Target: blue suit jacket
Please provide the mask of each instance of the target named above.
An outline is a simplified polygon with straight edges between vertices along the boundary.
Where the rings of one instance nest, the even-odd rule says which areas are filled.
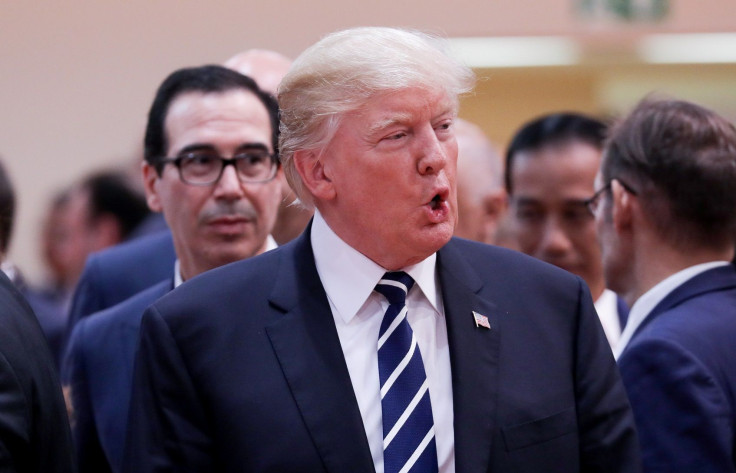
[[[736,472],[736,268],[730,265],[707,271],[693,278],[674,290],[652,311],[633,337],[619,358],[620,370],[631,401],[640,435],[645,472],[682,472],[715,473]]]
[[[308,230],[295,241],[263,255],[215,269],[190,280],[152,305],[144,314],[134,380],[124,471],[139,473],[171,471],[357,473],[374,471],[370,450],[329,304],[316,270]],[[515,252],[453,238],[438,254],[438,270],[446,316],[453,385],[455,452],[457,472],[639,472],[638,444],[630,409],[615,363],[584,283],[579,278]],[[492,330],[475,327],[472,310],[488,316]]]
[[[165,230],[156,234],[139,238],[90,255],[87,260],[84,270],[74,294],[68,322],[67,337],[76,323],[83,317],[105,309],[123,301],[158,282],[171,277],[176,259],[171,233]]]
[[[173,279],[162,281],[127,300],[106,310],[80,320],[72,332],[63,366],[62,378],[66,389],[70,389],[73,412],[72,431],[80,473],[102,473],[107,471],[120,472],[123,453],[133,372],[133,365],[142,314],[148,306],[173,288]]]

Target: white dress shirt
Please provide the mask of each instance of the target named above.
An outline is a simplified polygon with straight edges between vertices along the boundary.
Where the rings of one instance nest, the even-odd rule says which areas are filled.
[[[383,316],[388,306],[387,300],[373,289],[386,270],[347,244],[333,232],[319,212],[315,213],[310,235],[318,274],[326,292],[368,440],[376,472],[383,473],[383,434],[377,350],[378,335]],[[407,317],[416,337],[427,375],[434,422],[439,471],[445,473],[455,472],[452,389],[450,359],[443,305],[435,269],[436,253],[421,262],[402,269],[415,279],[415,285],[409,292],[407,299]]]
[[[617,361],[636,331],[646,319],[655,307],[669,294],[678,287],[694,277],[706,271],[720,266],[724,266],[731,263],[724,261],[716,261],[714,262],[704,263],[692,266],[676,273],[668,277],[657,284],[639,298],[631,308],[625,328],[619,341],[614,350],[614,355]]]
[[[598,315],[605,334],[610,346],[615,347],[621,335],[621,327],[618,310],[618,302],[616,293],[608,289],[604,289],[602,293],[594,303],[595,308]]]

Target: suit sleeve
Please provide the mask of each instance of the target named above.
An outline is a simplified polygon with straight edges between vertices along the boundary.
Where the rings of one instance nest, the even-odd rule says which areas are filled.
[[[640,451],[632,411],[617,366],[595,310],[589,292],[580,281],[580,296],[575,377],[582,472],[629,473],[641,471]]]
[[[207,428],[205,411],[196,391],[183,357],[169,327],[153,305],[143,314],[138,351],[136,357],[123,471],[127,473],[201,472],[218,470],[212,459],[212,438]]]
[[[647,472],[718,472],[733,471],[734,432],[731,423],[731,415],[727,395],[719,386],[713,374],[692,354],[674,342],[654,339],[638,342],[628,347],[619,361],[623,379],[631,401],[640,436],[644,465]]]
[[[31,452],[30,443],[31,420],[29,416],[30,408],[27,403],[24,391],[16,376],[13,368],[3,354],[0,352],[0,472],[7,473],[21,471],[22,465],[27,464]]]
[[[84,354],[85,332],[86,324],[83,319],[74,329],[70,338],[62,367],[62,382],[65,396],[72,409],[70,415],[71,426],[76,458],[80,473],[103,473],[112,471],[100,443],[95,421]]]

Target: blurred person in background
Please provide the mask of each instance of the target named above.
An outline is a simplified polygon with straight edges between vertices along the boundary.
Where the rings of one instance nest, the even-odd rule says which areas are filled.
[[[261,89],[275,96],[280,82],[291,66],[292,60],[283,55],[274,51],[259,49],[250,49],[237,54],[226,61],[224,65],[254,79]],[[310,209],[298,203],[296,196],[283,175],[279,178],[282,186],[282,198],[275,227],[272,233],[277,243],[281,245],[297,237],[306,227],[313,213]]]
[[[591,291],[596,309],[610,345],[615,347],[626,321],[628,310],[623,300],[605,286],[600,249],[597,241],[594,219],[585,202],[593,192],[595,177],[600,165],[602,148],[606,133],[606,125],[597,119],[577,113],[554,113],[539,117],[523,125],[513,137],[506,154],[505,182],[510,199],[510,223],[520,251],[557,266],[583,278]]]
[[[490,244],[497,244],[497,232],[499,224],[505,215],[507,206],[506,192],[503,183],[503,163],[499,154],[480,128],[476,125],[465,120],[457,119],[454,124],[458,148],[457,178],[458,221],[454,234],[456,236]]]
[[[52,279],[46,287],[29,289],[29,300],[41,322],[58,364],[64,344],[71,295],[78,282],[88,256],[92,253],[124,241],[149,213],[144,196],[138,191],[125,173],[113,170],[104,170],[89,174],[54,199],[45,222],[43,232],[43,253],[51,271]]]
[[[126,174],[111,169],[90,174],[74,185],[65,197],[55,217],[54,245],[57,265],[65,275],[64,279],[73,287],[81,275],[87,256],[91,253],[114,245],[126,240],[128,236],[144,219],[149,213],[144,196],[138,192]]]

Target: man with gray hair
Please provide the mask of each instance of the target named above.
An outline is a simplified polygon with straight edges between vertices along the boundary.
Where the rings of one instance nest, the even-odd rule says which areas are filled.
[[[151,306],[144,315],[137,359],[127,447],[127,472],[182,471],[255,472],[468,472],[472,471],[559,472],[638,472],[637,441],[630,409],[612,357],[585,285],[579,278],[511,251],[452,237],[457,218],[456,183],[457,146],[453,128],[460,94],[472,89],[473,73],[448,56],[440,39],[414,32],[389,28],[357,28],[330,34],[299,56],[279,87],[282,162],[289,181],[302,202],[317,209],[304,235],[269,253],[209,272],[185,284]]]

